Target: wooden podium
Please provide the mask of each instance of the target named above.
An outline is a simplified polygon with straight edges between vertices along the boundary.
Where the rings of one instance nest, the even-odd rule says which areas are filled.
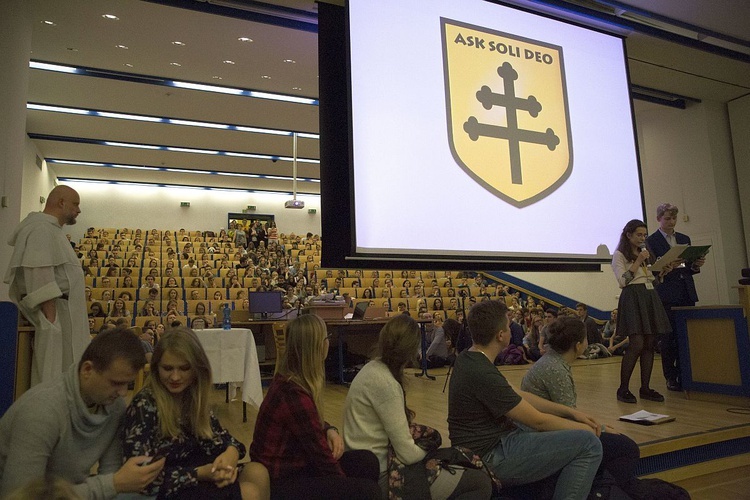
[[[679,350],[682,388],[686,391],[750,397],[750,334],[747,318],[750,313],[750,287],[741,287],[740,292],[740,305],[674,308]]]

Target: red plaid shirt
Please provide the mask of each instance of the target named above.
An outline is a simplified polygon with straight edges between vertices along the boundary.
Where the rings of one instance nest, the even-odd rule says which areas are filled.
[[[297,384],[287,380],[282,375],[276,375],[273,379],[259,411],[249,452],[252,460],[262,463],[268,470],[271,479],[277,479],[293,476],[303,476],[312,477],[332,475],[344,475],[329,446],[319,414],[311,396]]]

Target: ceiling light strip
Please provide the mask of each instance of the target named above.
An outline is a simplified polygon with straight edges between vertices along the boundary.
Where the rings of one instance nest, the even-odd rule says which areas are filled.
[[[100,180],[69,177],[57,177],[58,182],[76,182],[106,185],[118,185],[138,187],[152,187],[176,189],[189,189],[209,191],[238,192],[247,193],[274,194],[287,196],[292,195],[291,191],[266,190],[262,189],[253,189],[233,188],[196,186],[161,183],[152,183],[136,182],[117,180]],[[319,193],[298,193],[305,196],[320,197]]]
[[[313,98],[236,88],[203,84],[201,83],[167,79],[161,77],[141,75],[110,70],[104,70],[93,68],[67,66],[33,60],[29,64],[30,68],[35,69],[58,72],[123,81],[172,87],[205,92],[225,94],[300,104],[318,106],[319,100]]]
[[[73,108],[64,106],[50,105],[31,102],[27,104],[27,109],[49,112],[94,116],[109,118],[158,123],[226,130],[273,135],[287,136],[291,137],[295,131],[289,131],[220,123],[178,119],[162,117],[96,110],[92,109]],[[316,140],[319,140],[319,134],[298,132],[298,137],[303,137]]]
[[[274,161],[294,161],[291,157],[253,153],[226,151],[208,150],[161,145],[155,145],[134,143],[85,138],[70,137],[42,134],[28,133],[29,138],[33,139],[66,142],[70,142],[138,149],[156,150],[197,154],[202,154],[239,157],[258,159],[264,159]],[[298,158],[297,161],[314,164],[319,164],[321,160],[309,158]]]
[[[79,166],[100,167],[122,169],[157,171],[173,173],[178,173],[225,176],[271,180],[292,181],[292,177],[286,176],[219,171],[199,170],[186,169],[173,167],[157,167],[142,165],[135,165],[115,163],[89,162],[56,158],[48,158],[44,161],[53,164]],[[298,177],[298,181],[303,182],[316,183],[320,183],[320,179]]]

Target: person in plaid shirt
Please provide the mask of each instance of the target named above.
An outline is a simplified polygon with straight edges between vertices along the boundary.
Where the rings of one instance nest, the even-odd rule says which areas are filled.
[[[271,498],[380,499],[380,489],[377,483],[379,464],[374,454],[368,450],[344,451],[344,442],[337,429],[323,420],[323,392],[325,381],[324,362],[330,344],[325,322],[315,315],[302,315],[288,324],[286,351],[279,364],[278,372],[273,379],[259,411],[250,450],[252,460],[265,465],[271,479]]]

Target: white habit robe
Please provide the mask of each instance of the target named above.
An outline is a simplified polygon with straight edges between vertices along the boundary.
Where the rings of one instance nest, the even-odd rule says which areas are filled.
[[[12,301],[17,304],[22,313],[35,327],[32,364],[31,385],[60,377],[73,362],[78,362],[90,340],[85,297],[85,281],[80,261],[71,246],[56,217],[42,212],[32,212],[17,227],[8,242],[14,249],[10,264],[4,279],[10,286],[9,294]],[[41,311],[41,303],[55,299],[56,312],[55,323],[50,323]]]

